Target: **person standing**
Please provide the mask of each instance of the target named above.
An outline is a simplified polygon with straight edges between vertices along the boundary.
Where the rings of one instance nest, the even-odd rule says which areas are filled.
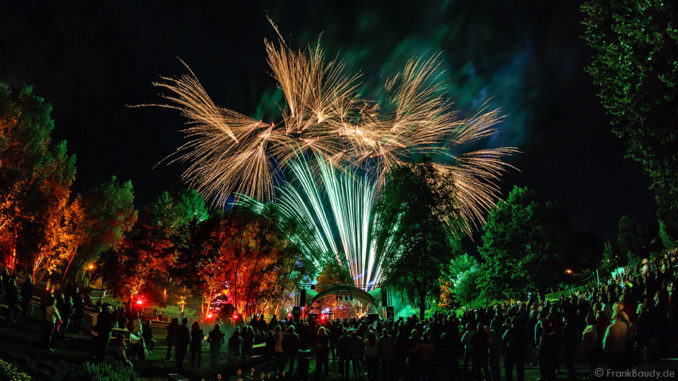
[[[80,292],[78,287],[76,286],[73,290],[71,297],[72,297],[74,314],[71,323],[71,331],[76,333],[81,331],[84,319],[85,309],[85,303],[83,298]]]
[[[133,313],[130,321],[127,327],[130,333],[130,344],[132,344],[131,353],[131,357],[134,359],[145,359],[146,354],[143,336],[143,326],[140,315],[138,312]]]
[[[329,360],[329,336],[326,332],[326,328],[321,326],[318,330],[315,344],[316,360],[316,378],[321,379],[326,378],[328,374]]]
[[[149,352],[153,350],[155,345],[156,341],[153,336],[153,332],[151,320],[149,319],[143,324],[142,333],[145,345]]]
[[[489,370],[488,358],[489,340],[488,335],[482,322],[476,324],[476,333],[473,337],[472,368],[472,374],[475,379],[492,379]]]
[[[540,369],[542,379],[546,381],[553,381],[556,377],[558,353],[559,353],[559,340],[560,338],[554,321],[549,317],[544,317],[541,321],[542,332],[541,333],[537,353]]]
[[[220,351],[220,349],[224,342],[224,334],[221,332],[219,324],[215,324],[214,329],[210,332],[207,340],[210,344],[210,374],[215,374],[218,369],[218,358]]]
[[[276,362],[276,372],[284,371],[285,361],[283,343],[283,333],[281,332],[281,328],[279,325],[275,326],[273,334],[273,341],[274,355]]]
[[[204,333],[199,324],[198,321],[195,321],[192,326],[191,331],[190,349],[191,355],[191,368],[197,371],[200,367],[202,348],[202,342],[204,338]]]
[[[358,331],[353,331],[349,339],[347,349],[348,347],[349,358],[351,362],[352,368],[352,372],[356,380],[359,380],[361,377],[361,371],[360,364],[363,359],[363,355],[364,349],[363,341],[359,335],[358,336]]]
[[[170,361],[171,355],[172,347],[176,345],[177,330],[179,326],[177,318],[172,318],[169,325],[167,327],[167,345],[166,360]]]
[[[22,311],[21,304],[21,297],[19,294],[17,287],[16,277],[12,276],[8,276],[6,282],[5,286],[5,290],[4,303],[8,305],[6,315],[8,322],[15,323],[17,319],[20,315]]]
[[[294,325],[290,325],[288,328],[283,340],[283,349],[286,358],[289,363],[289,367],[286,374],[292,375],[294,371],[296,357],[300,346],[300,340],[299,336],[296,332]],[[285,367],[283,363],[283,371]]]
[[[588,358],[591,374],[593,379],[595,369],[599,367],[598,366],[600,355],[600,344],[601,340],[596,323],[596,321],[593,317],[592,313],[589,313],[586,318],[587,325],[582,334],[582,345],[587,358]]]
[[[382,379],[387,380],[394,380],[394,365],[396,354],[395,346],[395,342],[393,338],[387,330],[385,330],[383,335],[379,341],[379,354],[381,358],[382,372]]]
[[[606,356],[608,368],[615,370],[623,369],[625,365],[625,355],[627,336],[628,338],[629,327],[623,319],[618,313],[615,313],[613,323],[608,326],[604,336],[602,349]]]
[[[516,376],[518,381],[524,381],[524,362],[526,350],[528,343],[527,333],[523,326],[520,318],[516,316],[512,318],[511,327],[505,332],[502,338],[505,348],[504,369],[505,367],[505,377],[507,381],[511,381],[514,365],[516,369]]]
[[[29,274],[26,279],[22,285],[20,293],[22,299],[21,303],[22,309],[22,318],[30,318],[31,314],[31,306],[32,298],[34,293],[34,289],[32,281],[32,278]]]
[[[55,351],[54,344],[54,335],[56,326],[61,319],[58,309],[56,307],[56,300],[50,295],[49,297],[50,299],[47,304],[45,311],[45,318],[43,336],[43,344],[45,348],[51,351]]]
[[[235,370],[238,368],[240,359],[241,357],[242,339],[239,327],[236,327],[233,335],[229,338],[228,343],[228,354],[230,366],[231,370]]]
[[[96,325],[94,328],[95,333],[96,333],[94,345],[94,356],[96,360],[103,361],[107,352],[112,329],[116,323],[116,318],[114,314],[113,307],[108,303],[104,304],[101,312],[97,316],[96,321]]]
[[[461,339],[461,344],[464,348],[463,357],[463,372],[462,374],[464,379],[469,378],[468,367],[470,362],[471,364],[474,351],[474,345],[475,341],[474,338],[477,333],[473,327],[471,323],[466,323],[464,332]]]
[[[579,338],[576,326],[575,316],[572,312],[565,314],[565,323],[562,332],[561,342],[563,353],[563,358],[568,375],[568,381],[576,381],[576,376],[574,366],[574,355],[578,346]]]
[[[63,322],[60,328],[59,332],[61,337],[65,337],[65,335],[69,328],[71,320],[73,309],[73,303],[71,299],[70,295],[64,295],[62,292],[61,296],[62,303],[59,311],[61,315]]]
[[[499,324],[497,320],[492,320],[489,327],[485,325],[485,330],[488,337],[489,363],[490,374],[493,381],[500,381],[500,370],[499,361],[501,353],[501,335],[497,331],[498,326]]]
[[[379,354],[379,344],[375,333],[372,331],[368,334],[368,338],[365,342],[365,357],[368,379],[369,381],[373,381],[377,379],[378,370]]]
[[[183,369],[183,363],[190,341],[190,332],[187,326],[188,319],[183,317],[181,326],[177,327],[176,342],[176,364],[179,369]]]
[[[337,346],[336,350],[337,352],[339,372],[342,379],[346,379],[350,378],[349,369],[348,346],[348,341],[350,340],[348,332],[345,328],[341,327],[339,329],[339,337],[337,341]]]

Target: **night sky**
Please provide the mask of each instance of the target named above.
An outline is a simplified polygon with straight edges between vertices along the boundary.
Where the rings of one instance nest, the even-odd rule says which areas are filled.
[[[331,57],[340,53],[351,69],[363,71],[366,81],[364,93],[379,97],[378,83],[412,56],[441,52],[449,75],[449,92],[462,112],[471,112],[486,100],[507,114],[499,134],[488,141],[487,145],[515,145],[523,152],[510,162],[521,170],[507,175],[502,187],[507,191],[515,184],[532,187],[543,197],[561,202],[568,210],[574,227],[606,239],[615,235],[618,218],[628,213],[654,228],[654,200],[639,166],[623,157],[623,146],[612,134],[589,77],[583,72],[589,53],[582,40],[578,2],[481,0],[388,2],[349,1],[333,2],[308,1],[250,2],[225,1],[170,5],[167,1],[64,2],[0,1],[0,80],[16,86],[27,84],[54,106],[55,138],[68,140],[69,150],[78,156],[76,190],[84,190],[115,175],[133,181],[138,208],[164,190],[181,189],[181,165],[153,167],[182,143],[183,119],[173,111],[149,108],[131,109],[126,106],[160,101],[152,82],[162,75],[180,75],[186,71],[176,57],[186,60],[217,104],[267,120],[276,118],[276,86],[268,74],[263,47],[264,38],[275,39],[275,34],[265,18],[270,15],[291,45],[306,45],[322,34],[322,44]]]

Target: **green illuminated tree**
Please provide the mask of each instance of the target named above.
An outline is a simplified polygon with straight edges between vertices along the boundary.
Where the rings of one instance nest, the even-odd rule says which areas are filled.
[[[567,217],[561,208],[549,201],[545,202],[538,199],[534,192],[524,187],[515,186],[506,199],[498,203],[496,208],[492,210],[483,229],[482,244],[478,249],[483,260],[482,275],[478,281],[484,295],[490,299],[522,298],[528,291],[544,292],[546,288],[556,283],[566,268],[571,266],[569,261],[576,261],[576,251],[572,244],[572,231],[567,221]]]
[[[666,246],[674,245],[678,236],[678,145],[678,21],[678,2],[662,0],[590,0],[582,5],[586,30],[583,37],[593,52],[591,64],[585,69],[592,77],[603,106],[611,118],[612,130],[625,144],[627,157],[639,162],[652,181],[651,187],[655,192],[661,236]]]
[[[443,307],[450,308],[454,307],[454,301],[458,301],[471,306],[473,301],[477,299],[480,295],[480,290],[478,282],[481,274],[481,270],[480,265],[475,258],[465,253],[466,254],[458,255],[451,259],[444,271],[441,280],[441,299],[442,303],[438,303]]]
[[[449,262],[453,249],[450,241],[451,235],[447,224],[443,223],[436,214],[442,204],[448,203],[440,198],[440,193],[437,188],[445,179],[435,179],[430,163],[424,162],[413,166],[404,166],[393,170],[383,196],[378,202],[376,207],[378,219],[377,228],[378,242],[383,242],[386,236],[392,236],[398,249],[395,255],[386,258],[385,269],[385,284],[399,290],[405,291],[409,297],[419,305],[420,318],[424,318],[427,299],[437,296],[440,291],[440,279],[443,269]]]
[[[78,250],[68,257],[66,266],[63,273],[63,280],[70,279],[76,279],[77,274],[82,274],[86,265],[92,261],[96,261],[101,253],[107,250],[116,248],[123,239],[123,235],[132,228],[137,219],[137,212],[134,207],[134,199],[132,181],[120,182],[114,175],[110,180],[95,187],[84,195],[82,202],[85,214],[83,230]]]
[[[480,296],[481,292],[479,285],[479,281],[482,275],[482,271],[479,266],[475,266],[459,274],[455,280],[454,291],[456,299],[465,304],[468,304],[469,308],[472,307],[472,303]]]

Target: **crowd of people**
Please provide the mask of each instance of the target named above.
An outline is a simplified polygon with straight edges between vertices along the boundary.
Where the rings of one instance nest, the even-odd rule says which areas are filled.
[[[214,374],[225,368],[232,374],[247,365],[256,345],[275,362],[275,374],[289,376],[304,372],[311,357],[315,363],[315,378],[324,379],[331,373],[342,379],[393,380],[431,380],[435,379],[498,380],[502,378],[524,380],[526,363],[536,364],[542,381],[554,380],[559,371],[564,371],[569,380],[576,380],[575,361],[588,363],[591,373],[600,366],[614,370],[659,363],[661,357],[675,356],[678,342],[678,299],[672,294],[678,287],[675,269],[678,259],[674,250],[652,263],[646,262],[602,283],[593,283],[557,300],[543,300],[535,295],[524,301],[503,303],[461,313],[437,313],[423,321],[414,316],[393,321],[363,319],[325,320],[321,318],[280,321],[274,316],[268,323],[260,316],[255,316],[248,322],[227,320],[214,326],[207,336],[210,356],[210,368]],[[185,354],[191,349],[191,367],[199,366],[203,331],[196,321],[189,330],[186,318],[180,323],[175,318],[168,328],[167,360],[174,346],[177,366],[182,367]],[[227,364],[218,364],[218,358],[222,351],[227,353]]]
[[[588,364],[591,372],[600,367],[616,370],[659,363],[663,357],[675,357],[678,340],[678,298],[673,294],[678,288],[676,273],[678,256],[675,250],[652,262],[643,261],[640,265],[601,283],[591,283],[555,300],[545,300],[534,294],[525,301],[513,301],[462,312],[435,313],[431,318],[419,319],[414,316],[393,320],[371,319],[330,319],[322,318],[278,320],[275,316],[267,322],[258,314],[248,321],[229,318],[204,328],[199,321],[172,319],[166,328],[166,359],[174,361],[177,368],[182,369],[189,353],[189,366],[195,370],[201,368],[203,348],[209,355],[209,370],[214,375],[224,372],[234,375],[251,366],[255,357],[269,359],[278,378],[295,377],[308,371],[311,362],[317,379],[324,379],[331,375],[346,380],[426,380],[443,379],[484,380],[524,380],[526,363],[537,365],[542,381],[554,380],[558,372],[565,371],[569,380],[576,380],[575,362]],[[110,351],[116,359],[132,365],[132,360],[146,357],[156,344],[151,323],[136,312],[106,304],[97,307],[91,323],[92,357],[103,360]],[[48,295],[43,305],[44,317],[43,345],[53,350],[55,339],[68,332],[82,330],[86,301],[75,286],[68,292]],[[11,324],[29,309],[34,290],[29,276],[18,290],[16,278],[4,272],[0,283],[6,320]]]
[[[33,284],[30,276],[25,279],[20,288],[18,286],[18,280],[15,274],[10,274],[9,269],[4,268],[0,276],[0,299],[5,307],[4,314],[6,322],[9,324],[15,323],[19,317],[26,317],[30,312],[33,295]]]

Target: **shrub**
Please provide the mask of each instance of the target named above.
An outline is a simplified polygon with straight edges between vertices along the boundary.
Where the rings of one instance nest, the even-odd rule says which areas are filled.
[[[13,364],[0,359],[0,380],[17,381],[30,381],[31,377],[27,374],[21,371]]]
[[[120,362],[88,362],[84,364],[85,370],[92,381],[135,381],[139,380],[138,374],[130,367]]]

